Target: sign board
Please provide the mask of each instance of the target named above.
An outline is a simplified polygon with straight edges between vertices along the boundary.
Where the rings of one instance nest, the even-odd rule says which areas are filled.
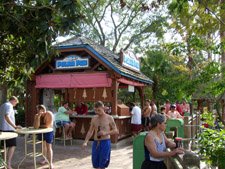
[[[135,90],[134,86],[128,85],[128,92],[134,92]]]
[[[122,53],[122,66],[126,67],[127,68],[135,71],[140,72],[140,63],[139,59],[135,56],[133,52],[127,51],[125,52],[124,50]]]
[[[57,60],[56,63],[56,69],[66,69],[87,68],[89,67],[89,58],[81,58],[80,56],[74,55],[70,55],[66,57],[62,60]]]

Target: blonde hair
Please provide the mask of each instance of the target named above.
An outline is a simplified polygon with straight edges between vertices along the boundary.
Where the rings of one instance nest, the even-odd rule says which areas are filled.
[[[17,97],[15,96],[11,96],[9,99],[9,101],[14,101],[15,100],[18,104],[19,102],[19,101]]]
[[[37,110],[44,110],[42,111],[46,112],[46,107],[43,105],[38,105],[36,106]]]

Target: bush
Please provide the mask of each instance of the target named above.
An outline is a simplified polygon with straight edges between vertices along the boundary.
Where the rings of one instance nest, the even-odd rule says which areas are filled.
[[[200,133],[199,142],[200,153],[208,163],[214,166],[218,166],[219,168],[224,169],[225,167],[225,159],[224,161],[225,153],[225,131],[223,130],[220,131],[211,129],[204,129],[202,133]]]

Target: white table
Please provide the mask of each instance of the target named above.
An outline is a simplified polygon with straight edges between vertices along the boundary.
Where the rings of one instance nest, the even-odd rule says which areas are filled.
[[[40,156],[42,156],[48,161],[46,157],[44,156],[43,151],[43,145],[44,147],[43,140],[43,134],[46,133],[53,131],[53,128],[45,128],[35,129],[32,127],[28,127],[30,128],[25,128],[16,130],[17,133],[25,136],[25,153],[24,157],[20,163],[19,162],[18,169],[23,162],[28,156],[33,156],[34,168],[36,169],[37,167],[36,162],[36,158]],[[33,145],[33,151],[32,153],[28,153],[27,148],[28,143]],[[36,151],[36,145],[38,144],[42,144],[42,151],[38,153]],[[42,134],[42,140],[40,141],[36,141],[36,135],[38,134]],[[28,136],[31,135],[32,135],[32,140],[28,140]]]
[[[7,155],[6,144],[6,140],[10,139],[15,138],[19,135],[18,134],[14,132],[0,132],[1,133],[0,136],[0,140],[4,141],[3,142],[3,151],[2,151],[4,154],[4,161],[6,164],[7,160]],[[1,167],[0,168],[4,168],[7,166],[3,166]]]

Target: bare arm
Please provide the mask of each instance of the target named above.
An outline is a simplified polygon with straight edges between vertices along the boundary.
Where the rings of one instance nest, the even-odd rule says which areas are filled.
[[[38,129],[40,127],[40,123],[41,113],[39,113],[35,115],[34,120],[34,124],[33,125],[35,129]]]
[[[180,115],[180,113],[176,111],[177,117],[178,118],[184,119],[182,118],[184,117]]]
[[[110,116],[110,127],[111,127],[110,131],[109,131],[105,134],[110,135],[119,134],[119,132],[115,123],[114,119]]]
[[[5,115],[5,119],[9,125],[10,125],[14,128],[17,129],[17,126],[12,122],[8,116],[9,115]]]
[[[69,111],[64,112],[65,114],[72,115],[74,112],[71,110],[67,110]]]
[[[143,116],[146,116],[151,113],[151,109],[149,107],[145,107],[143,110]]]
[[[92,119],[91,122],[91,124],[87,134],[85,138],[85,140],[83,144],[83,146],[87,146],[87,144],[93,134],[94,130],[94,121],[93,123],[94,119]]]
[[[167,138],[165,134],[164,133],[164,137],[166,145],[168,148],[175,148],[176,146],[176,144],[172,141]]]

